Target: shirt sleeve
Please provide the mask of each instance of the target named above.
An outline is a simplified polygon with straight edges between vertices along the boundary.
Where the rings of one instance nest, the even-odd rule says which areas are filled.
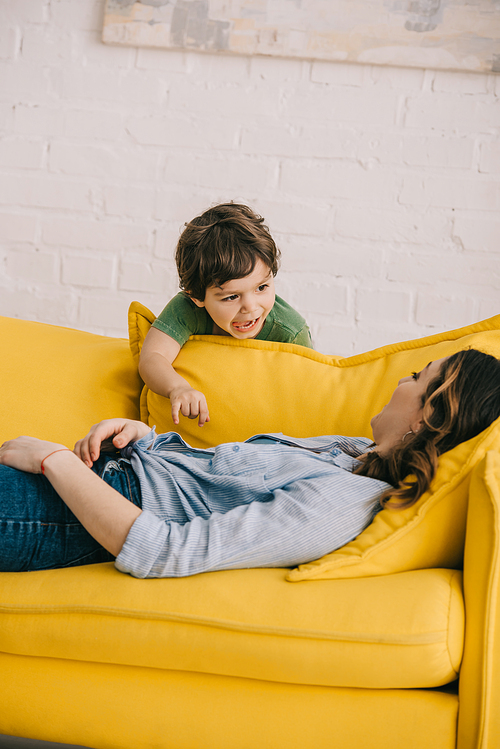
[[[197,307],[185,294],[179,293],[171,300],[157,317],[152,326],[160,330],[175,340],[182,347],[191,335],[205,335],[211,333],[212,323],[205,309]]]
[[[265,322],[261,332],[255,337],[259,340],[266,340],[298,344],[306,347],[313,348],[310,332],[305,319],[292,307],[287,302],[277,295],[275,299],[275,303]]]
[[[216,570],[256,567],[289,567],[315,559],[340,547],[354,538],[369,524],[380,507],[377,500],[387,486],[384,482],[354,475],[338,468],[338,472],[332,486],[332,476],[300,480],[274,492],[268,502],[257,501],[236,507],[224,514],[215,513],[208,518],[197,517],[184,524],[167,522],[144,510],[134,523],[115,562],[116,568],[137,578],[181,577]]]
[[[311,337],[310,331],[307,325],[303,325],[305,326],[299,331],[295,337],[291,342],[295,344],[310,348],[314,348],[313,343]]]

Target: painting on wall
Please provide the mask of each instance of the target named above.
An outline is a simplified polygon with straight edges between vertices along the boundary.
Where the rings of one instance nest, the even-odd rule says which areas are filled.
[[[487,72],[500,72],[500,2],[495,0],[106,0],[103,34],[104,43],[250,55],[258,54],[284,57]]]

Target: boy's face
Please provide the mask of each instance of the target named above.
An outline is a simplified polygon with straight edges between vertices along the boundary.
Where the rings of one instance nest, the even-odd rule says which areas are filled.
[[[273,275],[269,268],[260,258],[256,263],[252,273],[242,278],[228,281],[220,287],[214,286],[207,288],[204,302],[193,298],[193,302],[200,307],[205,307],[208,313],[220,331],[239,339],[255,338],[262,329],[266,318],[275,303],[275,291]]]

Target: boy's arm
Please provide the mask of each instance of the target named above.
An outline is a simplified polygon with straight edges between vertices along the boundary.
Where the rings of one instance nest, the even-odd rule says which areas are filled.
[[[205,396],[200,391],[194,390],[188,382],[176,372],[172,365],[179,352],[181,347],[178,342],[165,333],[152,326],[145,339],[141,351],[139,365],[139,374],[147,386],[153,391],[170,399],[172,408],[172,418],[175,424],[179,424],[179,411],[185,416],[192,418],[198,418],[200,427],[209,420],[209,414]]]

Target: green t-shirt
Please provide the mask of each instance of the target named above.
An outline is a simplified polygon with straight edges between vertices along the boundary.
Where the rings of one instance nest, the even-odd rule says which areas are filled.
[[[153,326],[165,333],[178,342],[181,348],[191,335],[213,335],[213,321],[204,307],[200,308],[181,291],[171,300],[156,319]],[[268,315],[260,332],[255,338],[259,340],[264,340],[293,343],[307,347],[313,348],[309,329],[304,319],[286,302],[276,295],[274,306]]]

